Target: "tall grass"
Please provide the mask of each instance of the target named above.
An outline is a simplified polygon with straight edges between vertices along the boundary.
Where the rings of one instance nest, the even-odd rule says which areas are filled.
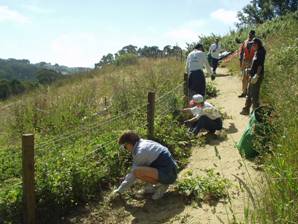
[[[257,35],[263,37],[267,54],[265,66],[265,78],[262,85],[261,99],[263,103],[270,103],[274,108],[276,113],[273,122],[275,132],[272,136],[272,154],[267,155],[265,159],[265,183],[263,183],[260,191],[258,208],[250,214],[250,218],[247,222],[254,223],[298,223],[298,118],[297,114],[298,108],[298,30],[298,13],[285,16],[257,27]],[[238,60],[234,59],[228,66],[235,70]]]
[[[95,70],[83,78],[81,77],[39,89],[32,93],[23,96],[2,113],[7,119],[2,120],[2,130],[7,134],[2,136],[0,155],[0,217],[12,222],[20,223],[22,194],[21,185],[21,167],[20,138],[22,133],[31,132],[35,133],[36,143],[35,149],[36,157],[36,182],[38,205],[39,223],[53,223],[58,222],[60,216],[64,214],[71,208],[96,197],[105,189],[110,188],[122,176],[126,173],[130,162],[129,156],[123,152],[119,152],[117,144],[117,138],[123,130],[130,129],[136,130],[142,137],[146,137],[146,113],[147,91],[156,91],[156,140],[168,146],[181,168],[186,164],[190,151],[184,148],[192,142],[184,126],[180,124],[176,117],[177,108],[182,107],[183,92],[180,84],[183,79],[183,64],[175,60],[151,60],[141,59],[137,64],[120,67],[114,66],[107,66],[101,70]],[[104,105],[103,100],[106,96],[109,105]]]

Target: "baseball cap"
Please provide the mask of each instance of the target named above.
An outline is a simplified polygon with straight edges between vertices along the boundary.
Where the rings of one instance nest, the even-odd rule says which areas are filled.
[[[197,103],[201,103],[204,102],[204,97],[203,96],[199,94],[195,94],[194,96],[193,94],[193,101]]]

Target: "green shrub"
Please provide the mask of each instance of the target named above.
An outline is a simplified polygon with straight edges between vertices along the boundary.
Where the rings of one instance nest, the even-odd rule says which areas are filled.
[[[207,100],[209,98],[216,97],[218,95],[219,91],[216,87],[214,83],[212,82],[207,82],[206,89],[206,96]]]
[[[129,65],[133,65],[138,63],[138,56],[134,54],[126,53],[128,54],[119,55],[121,56],[116,57],[115,64],[118,66]]]
[[[220,176],[220,175],[215,173],[214,170],[211,169],[206,171],[208,176],[193,176],[192,172],[188,172],[185,177],[178,181],[176,187],[179,193],[191,200],[195,201],[199,204],[203,201],[208,202],[217,201],[228,196],[228,189],[231,184],[229,180]]]

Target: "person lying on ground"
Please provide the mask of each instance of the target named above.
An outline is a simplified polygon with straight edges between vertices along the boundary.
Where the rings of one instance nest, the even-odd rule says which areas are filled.
[[[203,96],[199,94],[197,94],[193,96],[192,103],[193,107],[187,108],[182,109],[182,112],[192,113],[192,118],[188,119],[183,123],[188,124],[191,126],[190,131],[196,135],[202,130],[204,129],[208,131],[209,133],[214,134],[216,130],[220,130],[224,127],[223,126],[221,115],[217,109],[211,104],[205,101],[204,100]]]
[[[132,154],[133,162],[132,169],[130,173],[126,175],[125,179],[117,189],[113,193],[114,195],[122,193],[129,188],[133,184],[136,179],[138,179],[147,183],[144,190],[144,193],[153,193],[152,198],[154,201],[162,197],[168,188],[168,186],[176,181],[177,177],[177,163],[173,158],[167,147],[153,141],[140,138],[134,131],[128,131],[121,135],[118,141],[120,148],[126,150]]]

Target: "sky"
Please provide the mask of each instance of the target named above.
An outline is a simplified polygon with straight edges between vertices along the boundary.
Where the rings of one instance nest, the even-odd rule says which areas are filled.
[[[249,0],[104,0],[0,0],[0,58],[5,59],[9,58],[28,59],[33,63],[44,61],[73,67],[92,67],[105,55],[109,53],[115,53],[124,46],[131,44],[139,47],[148,46],[157,46],[161,49],[166,45],[177,45],[184,48],[186,43],[199,41],[198,35],[207,35],[213,33],[222,35],[234,28],[237,21],[236,13],[249,3]]]

